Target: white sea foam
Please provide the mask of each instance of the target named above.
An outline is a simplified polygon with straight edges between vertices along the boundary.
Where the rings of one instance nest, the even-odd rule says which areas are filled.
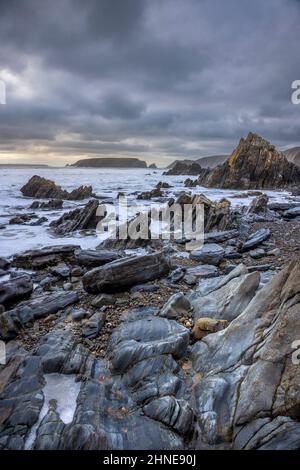
[[[94,248],[99,244],[99,240],[95,234],[88,236],[83,236],[76,234],[69,237],[54,237],[47,228],[48,223],[60,217],[65,210],[65,212],[75,207],[84,205],[85,202],[64,202],[64,211],[35,211],[39,217],[46,216],[49,222],[41,226],[15,225],[7,225],[10,218],[18,214],[25,214],[33,211],[29,209],[33,199],[23,197],[20,191],[21,187],[35,174],[51,179],[69,191],[81,185],[92,185],[94,193],[100,197],[115,198],[120,191],[129,196],[131,203],[136,202],[133,193],[151,190],[161,180],[167,181],[172,187],[164,191],[171,197],[177,194],[182,190],[191,191],[198,194],[202,193],[212,200],[218,200],[225,197],[232,201],[232,206],[249,205],[254,197],[234,197],[239,191],[215,189],[209,189],[198,187],[190,189],[184,187],[185,176],[162,176],[162,170],[136,169],[125,170],[113,169],[80,169],[72,168],[50,169],[9,169],[1,168],[0,173],[0,225],[5,224],[6,228],[0,231],[0,256],[10,256],[16,253],[29,249],[58,244],[77,244],[84,248]],[[284,201],[288,196],[287,192],[266,191],[272,201]],[[147,204],[147,201],[136,201],[143,203]]]

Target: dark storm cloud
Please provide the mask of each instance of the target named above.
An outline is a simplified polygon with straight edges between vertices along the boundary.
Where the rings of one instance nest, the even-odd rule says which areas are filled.
[[[7,106],[0,106],[0,159],[6,159],[10,148],[31,159],[42,154],[49,155],[48,162],[64,163],[82,155],[137,155],[155,161],[168,163],[167,158],[190,157],[194,158],[212,153],[229,152],[240,137],[251,130],[257,132],[282,147],[300,143],[300,107],[291,104],[291,82],[300,78],[299,61],[299,38],[300,2],[295,0],[226,0],[97,0],[56,0],[49,2],[38,0],[1,0],[0,5],[0,77],[7,85]]]

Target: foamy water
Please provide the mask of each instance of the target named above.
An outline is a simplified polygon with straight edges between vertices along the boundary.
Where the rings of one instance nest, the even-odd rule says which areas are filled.
[[[30,177],[36,174],[52,180],[57,184],[70,191],[81,185],[92,185],[94,193],[101,198],[116,198],[120,191],[129,197],[129,203],[135,204],[135,192],[152,190],[159,181],[167,181],[173,188],[162,190],[171,197],[183,190],[197,194],[203,193],[209,198],[214,201],[225,197],[231,201],[233,206],[249,205],[254,196],[246,198],[234,197],[239,191],[212,189],[208,189],[200,187],[192,188],[184,188],[184,182],[187,176],[162,176],[163,170],[137,169],[80,169],[72,168],[50,169],[9,169],[1,168],[0,173],[0,224],[6,225],[5,229],[0,230],[0,256],[8,257],[24,250],[59,244],[77,244],[84,248],[94,248],[99,244],[99,240],[95,233],[88,236],[83,236],[78,233],[65,237],[54,236],[48,229],[49,223],[61,216],[63,212],[68,211],[78,206],[83,206],[87,201],[76,202],[64,201],[64,210],[52,211],[35,211],[28,209],[34,199],[23,197],[20,191],[21,187],[28,181]],[[33,212],[40,217],[46,216],[49,221],[41,226],[17,225],[8,225],[9,219],[16,215],[20,215]],[[288,196],[288,192],[266,191],[272,201],[284,201]],[[147,201],[138,201],[138,203],[147,203]]]

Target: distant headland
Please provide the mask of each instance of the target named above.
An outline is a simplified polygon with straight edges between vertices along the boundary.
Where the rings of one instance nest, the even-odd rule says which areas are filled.
[[[83,159],[78,161],[71,165],[67,165],[68,167],[87,168],[147,168],[147,163],[144,161],[137,158],[90,158],[88,159]],[[148,167],[150,168],[154,168],[153,164]]]

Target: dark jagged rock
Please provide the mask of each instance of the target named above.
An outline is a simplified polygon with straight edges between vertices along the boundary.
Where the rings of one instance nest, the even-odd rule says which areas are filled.
[[[0,303],[6,307],[26,298],[30,296],[33,290],[33,283],[31,277],[28,275],[24,275],[17,277],[4,282],[0,283]]]
[[[4,270],[8,268],[10,264],[9,261],[4,258],[0,257],[0,269]]]
[[[60,235],[64,235],[75,231],[80,230],[96,229],[98,222],[103,218],[96,215],[99,204],[99,200],[93,200],[88,203],[82,208],[78,208],[71,211],[62,215],[58,220],[51,222],[50,226],[56,234]]]
[[[70,193],[57,185],[52,181],[36,175],[34,175],[21,189],[22,194],[27,197],[41,199],[45,198],[52,199],[81,200],[92,196],[92,187],[88,186],[82,186],[74,190]]]
[[[157,165],[154,163],[151,164],[147,167],[150,169],[157,169]]]
[[[63,205],[63,200],[61,199],[53,199],[46,202],[34,201],[29,208],[29,209],[33,209],[52,210],[57,210],[62,209]]]
[[[223,199],[219,201],[215,202],[212,201],[202,194],[193,196],[184,192],[182,192],[178,197],[175,202],[180,205],[184,206],[185,204],[189,204],[195,206],[198,204],[204,206],[204,226],[205,232],[218,231],[222,231],[231,230],[239,225],[235,213],[231,209],[231,204],[229,200]]]
[[[246,139],[241,139],[237,147],[229,158],[223,164],[218,166],[209,172],[201,174],[198,179],[198,184],[209,187],[239,189],[265,189],[288,188],[300,183],[300,168],[287,160],[283,153],[277,151],[273,145],[256,134],[249,133]]]
[[[74,252],[80,247],[77,245],[58,245],[35,250],[30,250],[14,256],[12,263],[14,267],[15,266],[19,268],[32,269],[42,269],[48,266],[54,266],[60,262],[70,260],[70,261],[74,260]]]
[[[81,265],[89,268],[101,266],[116,260],[120,258],[119,254],[113,251],[103,250],[76,250],[75,255],[76,261]]]
[[[170,267],[170,260],[161,253],[155,253],[149,255],[129,257],[106,264],[102,267],[96,268],[86,273],[83,277],[83,284],[84,288],[87,292],[96,294],[97,293],[123,290],[137,284],[139,284],[156,279],[168,274]]]
[[[5,312],[0,315],[0,338],[6,341],[13,339],[23,329],[29,324],[36,320],[36,319],[43,318],[51,314],[55,314],[60,310],[78,301],[78,294],[74,291],[69,293],[59,293],[49,294],[35,298],[34,300],[24,303],[16,308]]]
[[[37,217],[33,214],[25,214],[21,215],[18,215],[13,217],[9,220],[9,224],[12,225],[20,225],[25,224],[31,220],[35,217]]]
[[[200,174],[202,170],[201,166],[198,163],[194,162],[190,162],[188,163],[184,161],[177,161],[169,170],[164,173],[164,175],[190,175],[195,176]]]
[[[268,204],[269,198],[266,194],[262,194],[264,195],[259,196],[252,201],[249,208],[248,212],[250,213],[261,214],[265,214],[268,209]]]
[[[270,229],[266,228],[267,229],[263,228],[258,230],[249,237],[245,242],[240,249],[241,252],[245,252],[256,247],[264,241],[268,239],[270,237],[271,233]]]
[[[153,190],[140,193],[139,195],[138,193],[137,199],[142,200],[147,200],[158,197],[162,197],[163,196],[163,192],[162,192],[160,187],[157,187],[153,189]]]
[[[164,181],[161,181],[157,183],[156,188],[164,189],[168,189],[172,187],[169,183]]]

